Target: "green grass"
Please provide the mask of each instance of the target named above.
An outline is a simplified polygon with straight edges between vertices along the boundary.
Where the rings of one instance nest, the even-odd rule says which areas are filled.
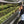
[[[0,13],[0,16],[2,16],[6,14],[15,9],[14,7],[9,7],[11,8],[8,8],[4,10],[0,11],[1,15]]]
[[[11,10],[15,7],[11,7],[9,8],[8,8],[4,10],[0,11],[0,14],[2,12],[6,12],[6,11],[11,9]]]
[[[9,7],[7,6],[12,6],[12,4],[5,4],[7,5],[0,6],[0,9],[4,8],[2,9]]]
[[[2,6],[1,4],[0,9],[2,9],[13,6],[16,7],[16,5],[12,4],[7,4]]]
[[[2,22],[6,20],[7,19],[9,19],[7,18],[11,16],[8,16],[12,14],[12,10],[11,12],[0,18],[0,19]]]
[[[16,10],[20,7],[15,8],[13,11],[12,11],[5,15],[0,18],[0,24],[10,17],[11,14],[15,12],[15,10]]]
[[[3,5],[3,6],[0,6],[0,10],[2,7],[4,8],[9,7],[7,5]]]

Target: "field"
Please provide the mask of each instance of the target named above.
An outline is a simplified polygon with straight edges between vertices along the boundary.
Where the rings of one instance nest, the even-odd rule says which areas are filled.
[[[11,16],[12,16],[13,13],[14,15],[15,11],[20,7],[16,5],[19,5],[17,4],[4,4],[6,5],[1,5],[0,8],[0,24],[6,20]]]

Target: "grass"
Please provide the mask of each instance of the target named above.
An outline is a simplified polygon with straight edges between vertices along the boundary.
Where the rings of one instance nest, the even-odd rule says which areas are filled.
[[[11,8],[8,8],[4,10],[0,11],[1,15],[0,13],[0,16],[4,16],[5,15],[16,8],[12,7],[9,7]]]
[[[12,11],[5,15],[0,18],[0,24],[9,18],[12,13],[16,11],[14,10],[16,10],[20,7],[15,8],[13,11]]]
[[[5,4],[7,5],[2,5],[1,4],[0,9],[4,8],[2,9],[9,7],[7,6],[12,6],[12,4]]]

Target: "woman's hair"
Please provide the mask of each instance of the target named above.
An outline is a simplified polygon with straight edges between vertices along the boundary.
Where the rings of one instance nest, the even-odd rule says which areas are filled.
[[[20,8],[22,5],[23,4],[20,4]]]
[[[21,6],[22,4],[20,1],[19,5]]]

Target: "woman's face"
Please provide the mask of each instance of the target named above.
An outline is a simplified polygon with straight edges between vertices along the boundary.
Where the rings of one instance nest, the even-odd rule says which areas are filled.
[[[22,5],[21,8],[22,9],[23,9]]]

